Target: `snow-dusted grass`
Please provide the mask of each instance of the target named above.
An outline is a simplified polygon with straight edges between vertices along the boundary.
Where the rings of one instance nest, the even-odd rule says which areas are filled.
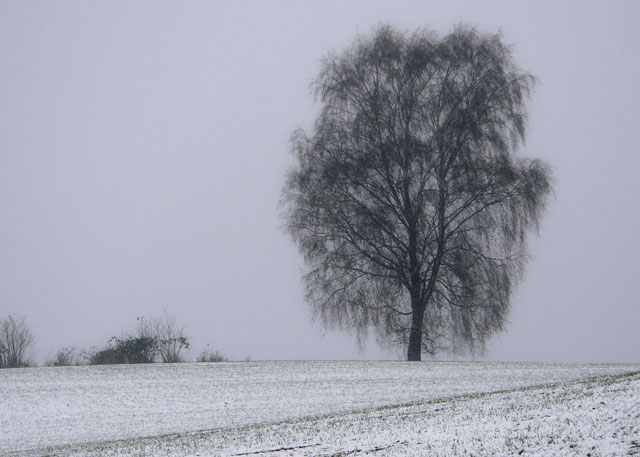
[[[462,455],[466,452],[484,455],[506,455],[523,450],[523,455],[572,455],[597,455],[598,450],[632,446],[629,436],[640,433],[640,376],[604,377],[640,369],[630,365],[582,365],[470,363],[339,362],[258,362],[240,363],[48,368],[0,370],[0,454],[31,455],[168,455],[233,455],[271,450],[252,455],[340,455],[360,449],[359,454],[404,455]],[[554,387],[523,389],[546,384]]]

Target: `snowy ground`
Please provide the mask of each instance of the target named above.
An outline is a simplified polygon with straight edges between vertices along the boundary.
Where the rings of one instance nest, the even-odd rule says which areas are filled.
[[[0,455],[120,456],[249,455],[263,456],[286,455],[478,455],[640,455],[640,374],[622,375],[640,368],[627,365],[564,365],[542,364],[361,362],[260,362],[244,363],[52,368],[0,370]]]

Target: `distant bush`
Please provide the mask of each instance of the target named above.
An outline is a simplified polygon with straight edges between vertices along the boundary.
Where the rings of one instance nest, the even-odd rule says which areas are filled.
[[[229,361],[224,357],[217,351],[210,351],[206,350],[199,354],[197,358],[197,362],[224,362]]]
[[[116,348],[123,356],[126,362],[125,363],[152,363],[158,350],[158,340],[153,337],[130,337],[122,340],[116,338]]]
[[[162,316],[152,316],[150,320],[143,317],[137,317],[138,324],[133,335],[128,335],[121,338],[113,337],[109,340],[107,347],[102,350],[89,352],[88,363],[93,365],[110,364],[124,364],[151,363],[159,360],[163,362],[172,363],[184,361],[184,353],[189,350],[190,344],[189,339],[184,332],[184,327],[177,326],[175,317],[165,310]]]
[[[121,338],[113,337],[109,340],[108,347],[93,354],[90,359],[90,364],[94,365],[111,364],[129,364],[150,363],[154,361],[158,348],[158,342],[156,338],[144,336],[140,337],[129,336]]]
[[[126,363],[121,353],[113,348],[108,348],[103,350],[95,352],[90,358],[89,363],[92,365],[119,364]]]
[[[138,318],[139,322],[138,331],[138,336],[151,336],[157,339],[158,347],[158,354],[162,362],[169,363],[176,363],[184,361],[181,352],[189,350],[190,346],[189,338],[185,334],[184,327],[178,326],[175,317],[164,310],[163,314],[159,316],[155,315],[148,321],[143,318]]]
[[[80,358],[76,354],[74,348],[62,348],[57,351],[55,355],[52,359],[45,361],[45,366],[51,367],[68,366],[77,365],[81,365]]]

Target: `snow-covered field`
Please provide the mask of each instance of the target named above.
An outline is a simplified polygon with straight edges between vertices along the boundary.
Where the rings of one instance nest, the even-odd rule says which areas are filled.
[[[0,370],[0,455],[74,455],[162,456],[207,455],[440,455],[626,455],[640,450],[640,366],[493,363],[317,362],[271,362],[10,369]]]

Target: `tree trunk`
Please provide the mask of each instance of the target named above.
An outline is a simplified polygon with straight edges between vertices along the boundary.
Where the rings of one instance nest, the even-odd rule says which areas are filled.
[[[412,323],[409,338],[408,350],[407,357],[408,361],[421,361],[422,343],[422,333],[423,325],[424,307],[414,307],[412,317]]]

